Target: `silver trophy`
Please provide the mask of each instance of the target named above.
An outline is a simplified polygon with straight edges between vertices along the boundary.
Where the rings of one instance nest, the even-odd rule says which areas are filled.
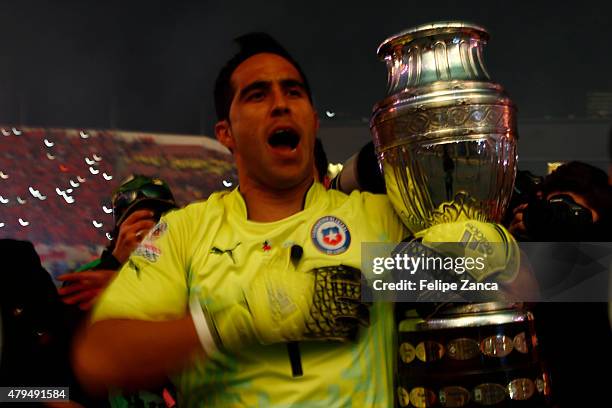
[[[396,211],[410,230],[414,233],[437,224],[472,219],[489,222],[500,222],[511,195],[516,171],[516,108],[500,85],[492,82],[483,62],[483,49],[489,37],[484,28],[466,22],[442,22],[417,26],[385,40],[378,49],[378,56],[388,65],[388,95],[374,107],[371,128],[379,162],[383,170],[388,196]],[[398,305],[398,361],[396,405],[422,407],[437,405],[459,407],[501,404],[513,400],[528,400],[536,406],[546,405],[550,395],[546,374],[538,360],[532,314],[519,303],[491,302],[471,304],[439,304],[419,313],[409,304],[403,312]]]
[[[483,62],[483,49],[489,37],[485,29],[473,24],[462,22],[441,22],[422,25],[398,34],[384,41],[378,49],[378,57],[386,63],[388,70],[387,97],[375,105],[370,125],[379,161],[383,169],[388,195],[394,207],[412,233],[440,223],[469,219],[493,222],[500,221],[510,197],[516,172],[516,108],[500,85],[491,81]]]

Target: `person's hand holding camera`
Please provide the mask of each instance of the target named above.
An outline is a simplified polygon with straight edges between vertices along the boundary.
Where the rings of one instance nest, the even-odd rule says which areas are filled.
[[[149,231],[156,223],[154,212],[147,209],[141,209],[133,212],[120,224],[115,246],[111,254],[122,264],[126,262],[130,255],[140,243]]]
[[[519,205],[513,209],[513,218],[507,230],[513,235],[524,239],[528,236],[528,232],[527,227],[525,223],[525,213],[528,208],[528,203],[524,203]]]
[[[590,209],[585,199],[579,194],[571,192],[554,192],[548,194],[546,198],[531,199],[529,203],[518,205],[513,211],[514,216],[509,228],[510,232],[520,239],[526,240],[549,241],[579,241],[594,237],[594,224],[598,219],[598,213]]]

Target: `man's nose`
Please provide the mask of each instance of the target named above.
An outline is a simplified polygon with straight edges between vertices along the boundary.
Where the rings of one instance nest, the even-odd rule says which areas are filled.
[[[273,93],[273,102],[272,115],[275,116],[282,115],[286,114],[290,112],[289,103],[286,93],[281,89],[276,89]]]

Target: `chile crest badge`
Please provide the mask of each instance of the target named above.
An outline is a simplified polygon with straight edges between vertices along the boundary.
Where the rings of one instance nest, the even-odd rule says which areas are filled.
[[[332,216],[326,216],[319,219],[312,228],[311,232],[311,236],[313,243],[318,250],[329,255],[336,255],[344,252],[350,247],[351,237],[348,228],[345,223],[336,217]]]

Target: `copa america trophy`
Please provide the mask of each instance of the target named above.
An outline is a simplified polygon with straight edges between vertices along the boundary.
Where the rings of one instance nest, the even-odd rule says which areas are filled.
[[[500,222],[511,195],[516,171],[516,108],[501,86],[491,81],[483,62],[483,50],[489,36],[484,28],[465,22],[440,22],[415,27],[385,40],[378,49],[378,56],[388,67],[388,95],[374,107],[370,125],[379,162],[383,170],[389,199],[406,226],[414,233],[437,224],[472,219],[489,222]],[[412,307],[398,315],[398,369],[396,402],[398,406],[426,407],[430,406],[459,407],[505,404],[518,399],[531,406],[543,406],[550,393],[547,376],[537,356],[537,342],[533,326],[533,315],[520,304],[490,302],[477,304],[452,304],[425,316],[415,313]]]
[[[463,22],[442,22],[415,27],[385,40],[378,49],[379,58],[385,61],[388,69],[388,83],[387,96],[374,107],[371,126],[378,157],[383,170],[389,198],[397,212],[410,230],[415,232],[439,223],[468,219],[499,222],[509,201],[516,172],[516,108],[500,85],[491,81],[483,62],[483,49],[489,37],[486,30],[476,25]]]

